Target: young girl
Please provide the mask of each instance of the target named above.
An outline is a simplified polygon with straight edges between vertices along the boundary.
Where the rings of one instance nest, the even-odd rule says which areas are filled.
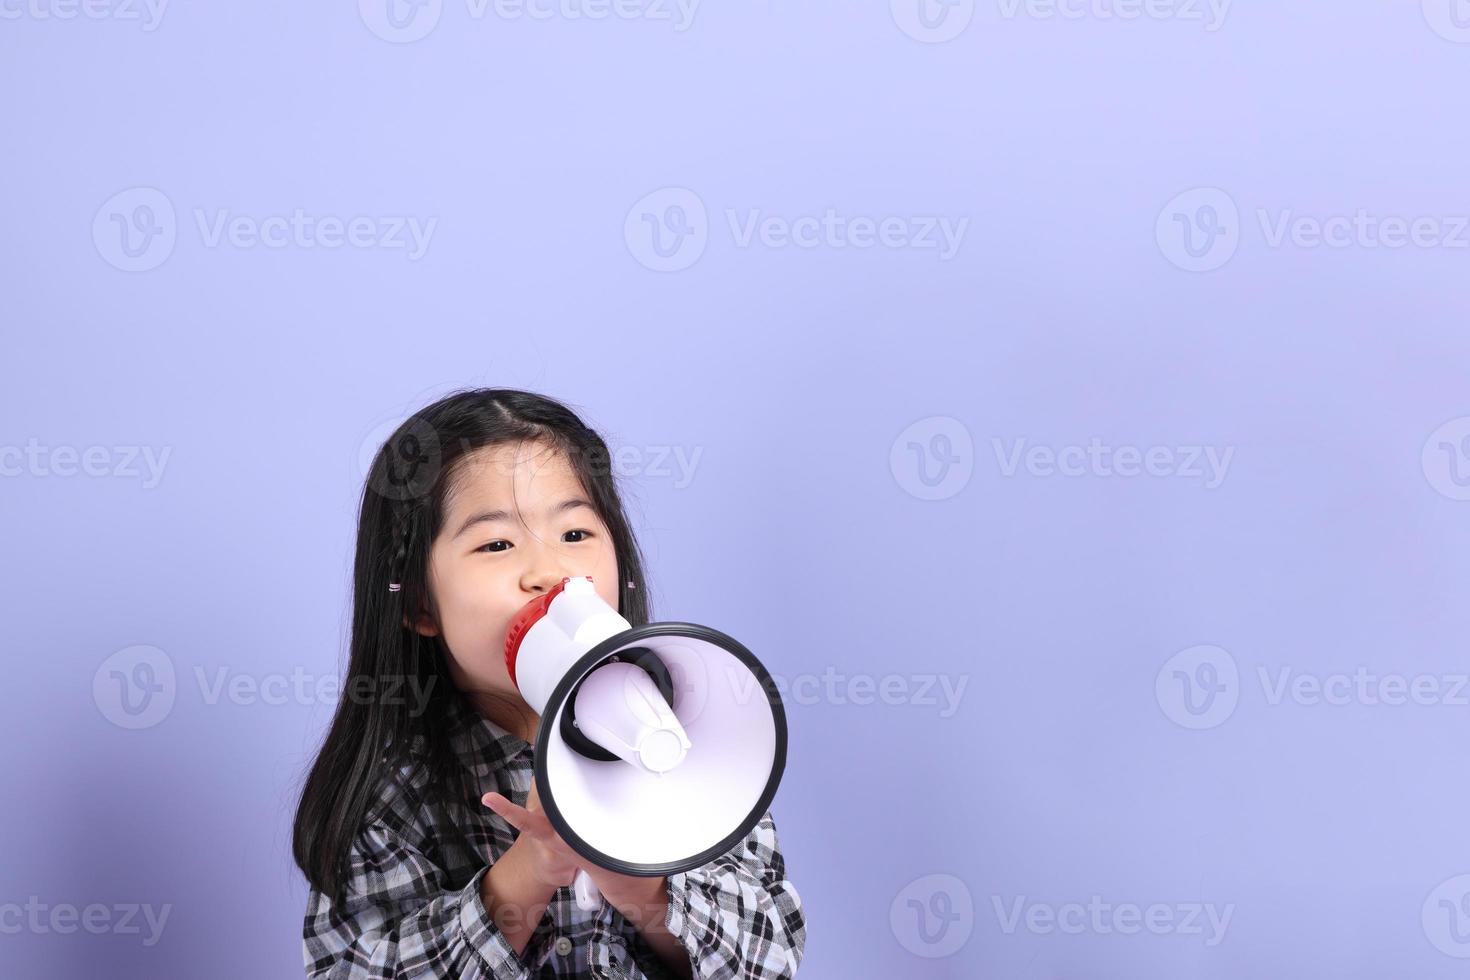
[[[540,395],[505,388],[457,392],[419,412],[390,436],[374,459],[362,497],[356,550],[350,659],[343,696],[305,785],[294,823],[294,858],[311,885],[303,932],[307,976],[335,980],[402,977],[529,980],[534,977],[775,980],[794,976],[804,953],[805,923],[799,895],[788,879],[769,811],[741,843],[702,868],[662,877],[623,876],[592,865],[561,840],[540,808],[532,779],[537,717],[510,680],[502,654],[508,623],[521,606],[571,576],[591,576],[599,595],[635,627],[650,621],[641,557],[617,492],[605,442],[565,406]],[[569,886],[579,868],[588,872],[606,900],[596,914],[581,911]]]

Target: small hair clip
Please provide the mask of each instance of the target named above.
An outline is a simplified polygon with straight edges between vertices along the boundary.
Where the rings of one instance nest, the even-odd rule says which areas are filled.
[[[627,585],[629,589],[636,589],[636,584],[632,581],[628,581]]]
[[[390,582],[388,586],[390,592],[399,592],[401,588],[401,584],[397,582]]]

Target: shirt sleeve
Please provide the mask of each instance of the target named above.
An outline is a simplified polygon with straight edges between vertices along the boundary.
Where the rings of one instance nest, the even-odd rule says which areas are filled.
[[[304,929],[304,953],[307,976],[313,980],[394,980],[401,978],[463,978],[467,980],[530,980],[534,975],[490,917],[480,897],[480,885],[488,867],[480,869],[463,888],[445,889],[445,873],[391,827],[380,820],[367,823],[348,854],[348,880],[340,907],[313,887],[309,897]]]
[[[688,952],[695,980],[789,980],[795,976],[804,952],[806,929],[800,896],[786,875],[784,858],[779,849],[775,825],[769,810],[740,844],[698,869],[668,876],[668,913],[664,925]],[[652,980],[663,980],[674,976],[642,941],[633,944],[636,960]]]

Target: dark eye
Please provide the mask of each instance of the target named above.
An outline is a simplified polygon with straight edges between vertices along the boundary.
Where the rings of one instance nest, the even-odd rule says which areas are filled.
[[[566,532],[566,535],[583,535],[587,537],[591,537],[591,532],[584,529],[577,529]],[[569,543],[579,543],[586,539],[585,538],[576,538]]]
[[[482,546],[476,550],[482,552],[498,553],[506,549],[498,548],[493,546],[500,545],[505,545],[510,546],[509,542],[502,539],[498,539]]]

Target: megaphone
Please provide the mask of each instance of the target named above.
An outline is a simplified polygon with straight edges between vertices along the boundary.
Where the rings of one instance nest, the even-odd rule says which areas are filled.
[[[761,662],[734,638],[707,626],[665,621],[634,627],[596,594],[591,577],[569,577],[519,610],[507,631],[505,655],[510,678],[540,719],[535,747],[534,780],[543,810],[563,840],[589,861],[620,874],[650,876],[674,874],[701,866],[738,844],[762,818],[775,794],[785,767],[787,728],[781,696]],[[573,883],[578,907],[595,912],[603,899],[590,877],[580,870]]]

